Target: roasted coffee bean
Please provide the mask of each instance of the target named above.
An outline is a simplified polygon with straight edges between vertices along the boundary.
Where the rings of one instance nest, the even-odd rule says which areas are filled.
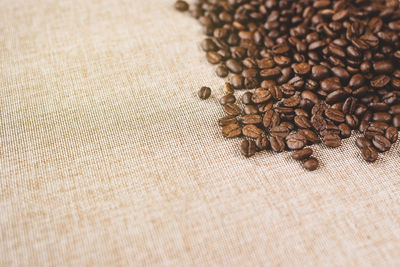
[[[234,92],[234,90],[232,84],[228,83],[225,83],[222,88],[223,92],[226,94],[233,94]]]
[[[314,129],[318,131],[319,131],[325,128],[326,126],[326,122],[324,118],[320,115],[316,114],[311,117],[311,123]]]
[[[312,126],[309,120],[306,116],[295,116],[294,119],[295,124],[300,128],[305,129],[311,128]]]
[[[365,79],[363,75],[361,74],[356,74],[353,76],[352,77],[349,82],[349,86],[353,88],[358,88],[362,86],[365,82]]]
[[[342,84],[341,86],[340,79],[337,77],[331,77],[323,80],[320,85],[322,90],[327,92],[329,93],[337,90],[341,90],[342,88]]]
[[[344,122],[345,120],[345,115],[339,110],[331,108],[329,108],[325,110],[325,116],[329,119],[335,122]]]
[[[341,144],[341,139],[338,135],[328,134],[324,136],[323,140],[324,144],[328,147],[335,148],[339,147]]]
[[[397,127],[395,128],[400,129],[400,115],[395,115],[393,118],[392,122],[394,127]]]
[[[226,67],[232,72],[234,73],[238,73],[242,72],[242,66],[239,62],[234,59],[228,59],[225,63]]]
[[[262,116],[260,115],[256,115],[253,114],[249,115],[244,115],[242,118],[241,122],[244,124],[258,124],[262,122]]]
[[[243,77],[240,75],[236,74],[231,77],[230,81],[232,85],[235,89],[242,89],[243,87]]]
[[[208,99],[210,97],[211,93],[211,89],[208,87],[201,87],[199,91],[198,92],[198,96],[199,98],[205,100],[203,99]]]
[[[223,105],[223,108],[226,114],[234,116],[237,116],[241,114],[242,112],[241,108],[237,105],[232,103],[227,103],[229,104]]]
[[[251,104],[252,102],[252,95],[254,95],[250,92],[247,92],[243,94],[241,100],[242,98],[242,103],[248,105],[246,104]]]
[[[177,1],[176,1],[174,6],[176,10],[183,12],[188,10],[189,8],[189,7],[188,3],[184,1],[179,0]]]
[[[387,128],[385,132],[385,136],[392,144],[396,142],[398,138],[398,131],[396,127],[392,126],[391,126]]]
[[[256,151],[256,145],[254,141],[252,140],[243,140],[240,147],[241,149],[241,153],[246,157],[250,157],[254,155]]]
[[[340,131],[339,127],[334,124],[330,122],[327,122],[326,126],[320,131],[320,135],[324,137],[324,136],[329,135],[339,135],[340,133]]]
[[[298,150],[304,148],[307,143],[307,142],[306,138],[302,135],[298,133],[290,133],[286,138],[286,144],[289,149],[294,150]]]
[[[392,62],[388,60],[381,60],[383,61],[378,61],[373,63],[373,67],[376,72],[379,73],[390,73],[392,72],[394,67]]]
[[[286,98],[284,99],[283,104],[284,106],[289,107],[297,107],[300,103],[300,99],[299,97],[291,96],[293,97]]]
[[[304,99],[310,100],[311,102],[315,104],[319,102],[319,99],[317,95],[311,91],[306,90],[301,93],[301,98]]]
[[[209,51],[208,53],[207,51],[206,57],[207,61],[212,64],[217,64],[221,62],[222,58],[222,56],[216,52],[214,51]]]
[[[254,125],[250,124],[251,125],[245,125],[242,129],[242,134],[247,137],[256,139],[257,138],[263,134],[263,130]]]
[[[245,105],[243,109],[244,113],[244,114],[248,115],[252,115],[260,113],[259,112],[259,111],[257,107],[253,105]]]
[[[291,155],[294,160],[302,161],[308,158],[313,154],[313,150],[310,148],[303,148],[303,149],[296,151]]]
[[[293,69],[296,74],[301,75],[305,75],[309,73],[311,69],[311,66],[308,64],[304,62],[295,64],[294,65]]]
[[[286,121],[282,122],[278,125],[283,126],[287,128],[288,128],[289,132],[294,130],[295,128],[294,124],[290,122]]]
[[[325,98],[325,102],[329,104],[332,104],[337,102],[340,101],[344,100],[347,96],[348,95],[346,91],[342,90],[337,90],[328,94]]]
[[[289,135],[289,129],[287,127],[279,125],[280,126],[275,126],[270,129],[270,131],[269,131],[271,136],[278,136],[284,138]]]
[[[319,162],[316,158],[312,157],[309,157],[311,158],[306,159],[303,163],[302,165],[304,169],[309,170],[307,171],[312,171],[316,170],[319,166]]]
[[[273,103],[272,101],[268,101],[263,103],[262,103],[257,106],[259,107],[257,107],[259,112],[261,113],[265,113],[273,108]]]
[[[368,139],[364,137],[358,137],[355,142],[356,146],[360,149],[362,149],[366,147],[371,147],[372,145],[372,144],[369,139]]]
[[[385,112],[377,112],[373,113],[373,118],[372,116],[373,121],[390,122],[392,119],[392,117],[389,113]]]
[[[301,129],[299,132],[299,134],[303,135],[307,140],[309,143],[310,144],[316,144],[321,142],[320,138],[319,138],[318,134],[317,134],[313,131],[309,129]]]
[[[237,120],[235,116],[231,116],[230,115],[223,117],[218,120],[218,125],[222,127],[225,126],[232,124],[236,124],[237,122]]]
[[[286,146],[284,140],[284,138],[277,136],[270,136],[269,140],[271,147],[273,151],[279,153],[284,151]]]
[[[363,147],[361,150],[363,159],[368,162],[375,162],[377,160],[378,156],[378,154],[374,147],[370,146],[366,147]]]
[[[268,90],[273,98],[276,100],[278,100],[282,99],[282,90],[281,92],[280,87],[276,86],[272,86],[268,88]]]
[[[372,139],[372,143],[377,150],[381,152],[384,152],[389,150],[391,146],[391,142],[385,137],[380,135],[375,135]]]
[[[277,65],[281,67],[283,67],[288,66],[291,62],[291,58],[285,56],[279,55],[278,56],[274,56],[273,59],[276,64]]]
[[[237,136],[241,135],[241,129],[239,124],[235,123],[234,124],[230,124],[222,128],[222,135],[227,138],[230,138],[239,137]]]
[[[202,50],[206,52],[213,51],[217,50],[217,46],[215,44],[212,40],[213,39],[207,38],[203,40],[200,45],[201,45]]]
[[[256,140],[256,146],[258,150],[259,151],[266,150],[270,148],[270,143],[267,137],[263,136],[259,136]]]
[[[381,128],[374,126],[370,126],[372,125],[368,126],[367,127],[364,131],[364,136],[369,139],[372,139],[374,136],[379,135],[384,135],[384,130]]]
[[[328,77],[330,73],[330,70],[326,67],[322,65],[316,65],[312,67],[312,78],[318,80],[322,80]]]
[[[384,74],[380,74],[382,75],[375,76],[370,82],[371,86],[375,88],[382,88],[387,85],[390,81],[391,80],[390,77]]]
[[[221,105],[225,105],[229,103],[235,103],[236,101],[236,99],[234,95],[232,94],[228,94],[224,95],[224,96],[220,98],[219,102]]]
[[[273,67],[275,68],[266,69],[262,69],[259,74],[261,77],[266,78],[273,78],[279,75],[280,73],[281,75],[281,68],[279,67]]]
[[[283,84],[280,88],[282,92],[285,96],[293,96],[295,93],[295,88],[291,85],[287,83],[285,84]]]
[[[218,76],[222,78],[228,76],[229,72],[227,68],[225,66],[221,65],[217,67],[215,71],[217,75]]]
[[[345,121],[348,126],[352,129],[356,129],[357,128],[359,124],[359,120],[357,116],[355,115],[346,114],[345,117]]]
[[[253,102],[259,104],[257,103],[262,103],[268,101],[272,96],[269,90],[266,90],[261,88],[257,88],[254,92],[252,96],[252,100]]]
[[[340,131],[340,137],[344,139],[347,138],[349,138],[351,135],[351,129],[347,124],[343,123],[340,123],[338,127]]]

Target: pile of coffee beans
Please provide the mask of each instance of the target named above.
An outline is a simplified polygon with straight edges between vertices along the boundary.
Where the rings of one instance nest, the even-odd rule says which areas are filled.
[[[312,150],[306,146],[322,142],[327,147],[336,148],[341,145],[342,139],[350,137],[356,131],[363,135],[355,141],[365,162],[374,162],[382,152],[388,151],[397,140],[400,126],[400,10],[399,0],[198,0],[189,9],[190,14],[199,21],[206,37],[201,43],[208,62],[217,65],[216,74],[221,77],[229,76],[229,82],[223,86],[224,95],[219,101],[227,115],[219,120],[223,137],[230,138],[245,136],[240,148],[244,156],[249,157],[262,150],[271,149],[276,152],[294,149],[293,158],[302,162],[305,169],[314,171],[318,166],[318,160],[312,156]],[[177,9],[186,11],[185,4],[176,4]],[[235,92],[246,89],[237,99]]]

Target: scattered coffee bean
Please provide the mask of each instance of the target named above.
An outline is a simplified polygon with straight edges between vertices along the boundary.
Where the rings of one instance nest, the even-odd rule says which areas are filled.
[[[199,91],[198,92],[198,96],[199,98],[204,100],[209,98],[211,94],[211,89],[208,87],[201,87]]]
[[[302,165],[303,167],[304,168],[309,171],[313,171],[317,169],[319,166],[319,162],[316,158],[312,157],[309,157],[311,158],[305,160]]]
[[[175,2],[175,9],[182,12],[185,11],[186,11],[190,8],[189,7],[188,3],[184,1],[179,0]]]
[[[223,127],[222,130],[222,135],[227,138],[233,138],[238,136],[241,135],[241,129],[239,124],[235,123]]]
[[[241,153],[246,157],[250,157],[254,155],[256,151],[256,146],[254,141],[252,140],[246,140],[246,139],[242,141],[241,146]]]
[[[310,148],[303,148],[303,149],[296,151],[291,155],[294,160],[297,160],[302,161],[308,158],[313,154],[313,150]]]

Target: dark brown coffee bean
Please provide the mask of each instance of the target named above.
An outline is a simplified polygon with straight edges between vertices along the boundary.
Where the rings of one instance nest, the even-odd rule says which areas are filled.
[[[245,105],[243,110],[244,112],[244,114],[248,115],[252,115],[260,113],[259,112],[259,111],[256,106],[252,105]]]
[[[293,96],[295,93],[295,88],[291,85],[287,83],[282,85],[281,86],[280,88],[282,92],[285,96]]]
[[[327,147],[336,148],[340,146],[341,144],[341,139],[338,135],[328,134],[326,135],[325,135],[323,139],[324,143]]]
[[[312,67],[312,78],[318,80],[322,80],[328,77],[330,73],[330,70],[326,67],[322,65],[316,65]]]
[[[329,93],[337,90],[341,90],[342,88],[342,84],[341,86],[340,79],[337,77],[329,77],[331,78],[324,79],[321,83],[321,89]]]
[[[220,98],[219,102],[221,105],[225,105],[229,103],[235,103],[236,101],[236,97],[232,94],[228,94],[224,95],[224,96]]]
[[[359,120],[357,116],[355,115],[350,114],[346,114],[345,117],[345,121],[348,126],[352,129],[356,129],[357,128],[359,124]]]
[[[390,81],[391,80],[390,77],[384,74],[380,74],[382,75],[375,76],[370,82],[371,86],[375,88],[381,88],[387,85]]]
[[[364,135],[366,138],[371,139],[375,136],[378,135],[384,135],[384,130],[381,128],[374,126],[367,126],[367,127],[364,131]]]
[[[372,147],[368,146],[361,149],[363,159],[368,162],[375,162],[377,160],[378,156],[378,154],[376,150]]]
[[[253,125],[249,124],[251,125],[245,125],[242,129],[242,134],[247,137],[256,139],[257,138],[263,134],[263,131],[259,128],[257,126]]]
[[[330,43],[328,47],[329,51],[332,55],[337,57],[342,58],[346,57],[346,53],[345,52],[342,48],[338,46],[333,43]]]
[[[332,109],[334,108],[329,108],[325,110],[325,116],[329,119],[335,122],[344,122],[345,120],[345,116],[340,110]]]
[[[241,73],[242,71],[242,66],[239,62],[234,59],[228,59],[225,63],[226,66],[231,72],[236,73]]]
[[[397,127],[395,128],[400,129],[400,115],[395,115],[393,118],[392,122],[394,127]]]
[[[266,150],[270,148],[270,143],[267,137],[263,136],[259,136],[256,140],[256,146],[259,152],[260,151]]]
[[[231,77],[230,81],[232,85],[235,89],[242,89],[243,87],[243,77],[240,75],[236,74]]]
[[[326,103],[331,104],[344,100],[348,95],[344,90],[337,90],[330,93],[326,96],[325,101]]]
[[[341,67],[333,67],[331,70],[333,74],[339,78],[339,79],[343,81],[347,81],[350,77],[350,75],[346,69]]]
[[[247,78],[252,77],[252,78],[257,76],[258,75],[258,71],[256,69],[252,68],[250,69],[243,70],[242,75],[243,77]]]
[[[279,67],[273,67],[275,68],[266,69],[262,69],[259,74],[261,77],[266,78],[273,78],[279,75],[280,73],[281,75],[281,68]]]
[[[312,171],[316,170],[319,166],[319,162],[316,158],[312,157],[309,157],[311,158],[306,159],[303,163],[302,165],[304,169],[309,170],[307,171]]]
[[[329,135],[338,135],[340,134],[340,130],[338,126],[337,126],[331,122],[327,122],[326,126],[320,131],[320,135],[324,137],[324,136]]]
[[[268,88],[268,90],[273,98],[276,100],[278,100],[282,99],[282,92],[280,88],[281,87],[276,86],[272,86]]]
[[[304,116],[295,116],[294,119],[295,124],[300,128],[305,129],[311,128],[312,125],[311,124],[308,118]]]
[[[217,50],[217,46],[215,44],[212,40],[213,39],[208,38],[204,39],[201,43],[201,48],[206,52],[213,51]]]
[[[252,101],[257,104],[260,103],[262,103],[268,101],[272,96],[269,90],[266,90],[261,88],[257,88],[254,92],[252,96]]]
[[[261,115],[258,115],[252,114],[250,115],[244,115],[241,120],[243,124],[258,124],[262,122],[262,118]]]
[[[377,150],[381,152],[384,152],[389,150],[391,146],[391,142],[385,137],[380,135],[375,135],[372,139],[372,143]]]
[[[304,62],[300,63],[298,63],[294,64],[294,65],[293,69],[296,74],[300,75],[304,75],[308,74],[311,70],[311,66],[308,64]]]
[[[318,41],[312,42],[308,47],[308,49],[312,51],[312,50],[316,50],[321,48],[325,46],[326,44],[326,42],[320,40]]]
[[[291,155],[294,160],[302,161],[308,158],[313,154],[313,150],[310,148],[303,148],[303,149],[296,151]]]
[[[252,94],[251,92],[247,92],[243,94],[241,100],[242,98],[242,103],[248,105],[246,104],[251,104],[252,102]]]
[[[291,62],[292,61],[290,57],[285,56],[281,55],[276,55],[278,56],[274,56],[273,59],[276,64],[277,65],[281,67],[283,67],[288,66]]]
[[[319,102],[319,99],[317,95],[311,91],[307,90],[301,93],[301,98],[304,99],[310,100],[311,102],[315,104]]]
[[[208,87],[201,87],[199,91],[198,92],[198,96],[199,98],[204,100],[209,98],[211,94],[211,89]]]
[[[270,136],[269,140],[270,142],[271,147],[273,151],[279,153],[284,151],[286,146],[284,140],[284,138],[276,136]]]
[[[298,97],[293,96],[285,99],[284,98],[283,104],[284,106],[289,107],[297,107],[300,103],[300,98]],[[305,110],[304,112],[306,113]],[[303,113],[302,115],[304,115]]]
[[[275,126],[270,129],[270,131],[269,131],[271,136],[278,136],[284,138],[289,135],[289,129],[287,127],[278,125],[280,126]]]
[[[181,12],[187,11],[189,8],[189,6],[187,2],[181,0],[177,0],[179,1],[176,1],[174,6],[176,10],[180,11]]]
[[[207,61],[212,64],[216,64],[220,63],[222,59],[221,55],[214,51],[209,51],[208,53],[207,51],[206,57]]]
[[[358,88],[362,86],[365,82],[365,79],[363,75],[361,74],[356,74],[354,75],[353,75],[349,82],[349,86],[353,88]]]
[[[338,127],[340,131],[340,137],[344,139],[347,138],[349,138],[351,135],[351,129],[347,124],[343,123],[340,123]]]
[[[372,144],[369,139],[368,139],[364,137],[358,137],[355,142],[356,146],[360,149],[362,149],[366,147],[372,147]]]
[[[321,142],[321,141],[318,135],[313,131],[309,129],[301,129],[299,132],[299,134],[303,135],[307,140],[309,143],[310,144],[316,144]]]
[[[306,138],[302,135],[298,133],[290,133],[286,138],[286,144],[289,149],[294,150],[298,150],[304,148],[307,143],[307,142]]]
[[[257,61],[257,64],[260,69],[269,69],[274,67],[275,65],[275,63],[273,59],[265,58],[262,59]]]
[[[267,111],[264,116],[263,119],[263,124],[265,128],[271,128],[278,125],[280,122],[279,114],[275,112],[275,111],[271,109],[272,110]]]
[[[252,140],[243,140],[241,144],[241,151],[242,155],[243,155],[248,158],[254,155],[256,151],[256,145],[254,141]]]
[[[225,66],[221,65],[217,67],[215,71],[217,75],[218,76],[222,78],[226,77],[227,75],[228,77],[229,72],[228,70]]]
[[[223,108],[226,114],[228,115],[237,116],[241,114],[242,112],[241,108],[237,105],[232,103],[227,103],[229,104],[223,105]]]
[[[273,108],[273,102],[271,101],[267,101],[269,102],[266,102],[259,104],[257,108],[260,113],[265,113]]]
[[[240,125],[235,123],[236,124],[230,124],[222,128],[222,135],[226,138],[230,138],[239,137],[237,136],[241,135],[241,130]]]
[[[374,62],[373,65],[374,70],[378,73],[391,73],[393,71],[393,67],[394,67],[392,62],[388,60],[381,60],[383,61]]]
[[[325,128],[326,126],[326,122],[324,118],[320,115],[316,114],[311,117],[311,123],[314,129],[318,131],[319,131]]]
[[[385,132],[385,136],[392,144],[396,142],[398,138],[398,131],[396,127],[391,126],[387,128]]]
[[[293,123],[286,121],[282,122],[278,125],[288,128],[289,132],[295,129],[295,127]]]
[[[223,117],[218,120],[218,125],[222,127],[225,126],[232,124],[236,124],[237,122],[237,120],[235,116],[231,116],[230,115]]]
[[[373,118],[372,116],[373,121],[390,122],[392,119],[391,115],[389,113],[385,112],[377,112],[373,113]]]

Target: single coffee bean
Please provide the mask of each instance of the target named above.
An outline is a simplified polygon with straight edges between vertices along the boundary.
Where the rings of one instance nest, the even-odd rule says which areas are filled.
[[[379,135],[384,135],[384,130],[382,128],[370,125],[364,130],[364,136],[369,139],[372,139],[374,136]]]
[[[372,143],[377,150],[381,152],[384,152],[389,150],[391,146],[391,142],[386,137],[379,135],[375,135],[372,139]]]
[[[259,136],[256,140],[256,146],[259,152],[260,151],[266,150],[270,148],[270,143],[267,137],[263,136]]]
[[[318,80],[322,80],[328,77],[330,73],[330,70],[326,67],[322,65],[316,65],[312,67],[312,78]]]
[[[293,69],[296,74],[300,75],[304,75],[308,74],[311,70],[311,66],[308,64],[304,62],[295,64],[294,65]]]
[[[244,114],[249,115],[258,114],[259,112],[259,111],[256,106],[252,105],[245,105],[243,110],[244,112]]]
[[[232,103],[227,103],[229,104],[223,105],[223,110],[224,108],[225,113],[227,113],[227,115],[237,116],[241,114],[242,112],[241,108],[237,105]]]
[[[317,114],[318,115],[313,115],[311,118],[311,123],[314,129],[318,131],[320,131],[326,127],[326,121],[322,116]]]
[[[312,126],[308,118],[304,116],[295,116],[294,119],[295,124],[300,128],[305,129],[311,128]]]
[[[272,86],[268,88],[268,90],[273,98],[276,100],[278,100],[282,99],[282,90],[281,92],[280,87],[276,86]]]
[[[207,51],[206,57],[207,61],[211,64],[217,64],[221,62],[222,58],[222,56],[216,52],[214,51],[209,51],[208,53]]]
[[[357,128],[359,124],[359,120],[357,116],[355,115],[346,114],[345,117],[345,121],[348,126],[352,129],[356,129]]]
[[[385,137],[393,144],[397,141],[398,137],[398,131],[396,127],[391,126],[387,128],[385,132]]]
[[[341,144],[341,139],[338,135],[328,134],[326,135],[325,135],[323,139],[324,143],[327,147],[336,148],[340,146]]]
[[[179,0],[177,1],[176,1],[174,6],[176,10],[183,12],[188,10],[189,8],[189,7],[188,3],[184,1]]]
[[[213,51],[217,50],[217,46],[215,44],[212,40],[213,39],[207,38],[203,40],[200,45],[203,51],[207,52],[212,51]]]
[[[273,67],[275,68],[266,69],[262,69],[259,74],[261,77],[269,79],[269,78],[273,78],[281,74],[281,68],[279,67]]]
[[[228,83],[225,83],[222,88],[224,93],[227,94],[233,94],[234,92],[234,90],[232,84]]]
[[[204,100],[209,98],[211,94],[211,89],[208,87],[201,87],[199,91],[198,92],[198,96],[199,98]]]
[[[306,138],[302,135],[298,133],[290,133],[286,138],[286,143],[288,148],[292,150],[298,150],[303,148],[306,146],[307,142]]]
[[[309,144],[316,144],[321,142],[320,138],[319,138],[318,134],[317,134],[313,131],[309,129],[301,129],[299,132],[299,134],[303,135],[307,140]]]
[[[275,126],[270,129],[270,135],[273,136],[277,137],[278,136],[284,138],[289,135],[289,129],[287,127],[279,125],[280,126]]]
[[[234,95],[232,94],[228,94],[224,95],[224,96],[220,98],[219,102],[221,105],[225,105],[229,103],[235,103],[236,101],[236,99]]]
[[[362,86],[365,82],[365,79],[363,75],[361,74],[356,74],[354,75],[353,75],[349,82],[349,86],[353,88],[358,88]]]
[[[267,111],[264,115],[263,120],[263,124],[265,128],[270,128],[275,126],[279,124],[280,121],[279,114],[275,112],[275,111],[271,109],[272,110]]]
[[[232,72],[234,73],[238,73],[242,72],[242,66],[239,62],[234,59],[228,59],[225,63],[227,68]]]
[[[383,61],[378,61],[373,63],[373,67],[375,71],[375,72],[380,73],[390,73],[392,72],[394,67],[392,62],[388,60],[381,60]]]
[[[300,103],[301,99],[299,97],[293,96],[292,97],[286,98],[284,99],[283,104],[284,106],[289,107],[297,107]],[[307,114],[304,110],[303,111]]]
[[[217,67],[215,71],[217,75],[218,76],[222,78],[226,77],[227,75],[228,77],[229,72],[227,68],[223,65],[221,65]]]
[[[253,114],[249,115],[244,115],[242,118],[241,122],[244,124],[258,124],[262,122],[262,116],[260,115],[256,115]]]
[[[367,146],[369,147],[363,147],[361,150],[363,159],[368,162],[372,162],[371,163],[376,161],[378,157],[378,154],[376,150],[371,146]]]
[[[335,122],[344,122],[345,118],[345,115],[339,110],[331,108],[329,108],[325,110],[325,116],[329,119]]]
[[[222,130],[222,135],[226,138],[230,138],[239,137],[237,136],[241,135],[241,129],[239,124],[235,123],[236,124],[231,124],[223,127]]]
[[[344,139],[347,138],[349,138],[351,135],[351,128],[345,123],[340,123],[338,127],[340,131],[340,137]]]
[[[257,138],[263,134],[263,130],[254,125],[250,124],[251,125],[245,125],[242,129],[242,134],[247,137],[256,139]]]
[[[313,150],[310,148],[303,148],[303,149],[296,151],[291,155],[294,160],[302,161],[308,158],[313,154]]]
[[[337,77],[331,77],[323,80],[320,85],[322,90],[329,93],[337,90],[341,90],[342,88],[342,84],[341,86],[340,79]]]
[[[370,82],[371,86],[375,88],[382,88],[387,85],[390,81],[391,80],[390,77],[384,74],[380,74],[382,75],[375,76]]]
[[[330,135],[338,135],[340,134],[340,130],[338,126],[337,126],[331,122],[327,122],[326,126],[320,131],[320,135],[324,137],[329,134]]]
[[[252,96],[252,100],[253,102],[259,104],[257,103],[262,103],[268,101],[272,96],[269,90],[266,90],[261,88],[257,88],[254,92]]]
[[[371,147],[372,145],[372,144],[369,139],[368,139],[364,137],[358,137],[355,142],[356,146],[360,149],[362,149],[366,147]]]
[[[389,113],[385,112],[376,112],[372,114],[374,115],[373,116],[372,118],[374,121],[389,122],[392,120],[392,116]]]
[[[270,142],[271,147],[273,151],[279,153],[284,151],[286,146],[284,140],[284,138],[277,136],[270,136],[269,140]]]
[[[325,102],[329,104],[331,104],[344,100],[348,95],[348,93],[346,91],[342,90],[337,90],[332,92],[327,95],[326,94]]]
[[[246,157],[250,157],[254,155],[256,151],[256,146],[254,141],[252,140],[243,140],[241,144],[241,153]]]
[[[316,158],[312,157],[309,157],[311,158],[306,159],[303,163],[302,165],[304,169],[309,170],[307,171],[312,171],[316,170],[319,166],[319,162]]]
[[[240,75],[236,74],[231,77],[230,81],[232,85],[235,89],[242,89],[243,87],[243,77]]]
[[[223,117],[218,120],[218,125],[222,127],[225,126],[232,124],[236,124],[237,122],[237,120],[235,116],[231,116],[230,115]]]
[[[242,103],[248,105],[246,104],[251,104],[252,102],[252,95],[254,95],[250,92],[247,92],[243,94],[242,97]]]

